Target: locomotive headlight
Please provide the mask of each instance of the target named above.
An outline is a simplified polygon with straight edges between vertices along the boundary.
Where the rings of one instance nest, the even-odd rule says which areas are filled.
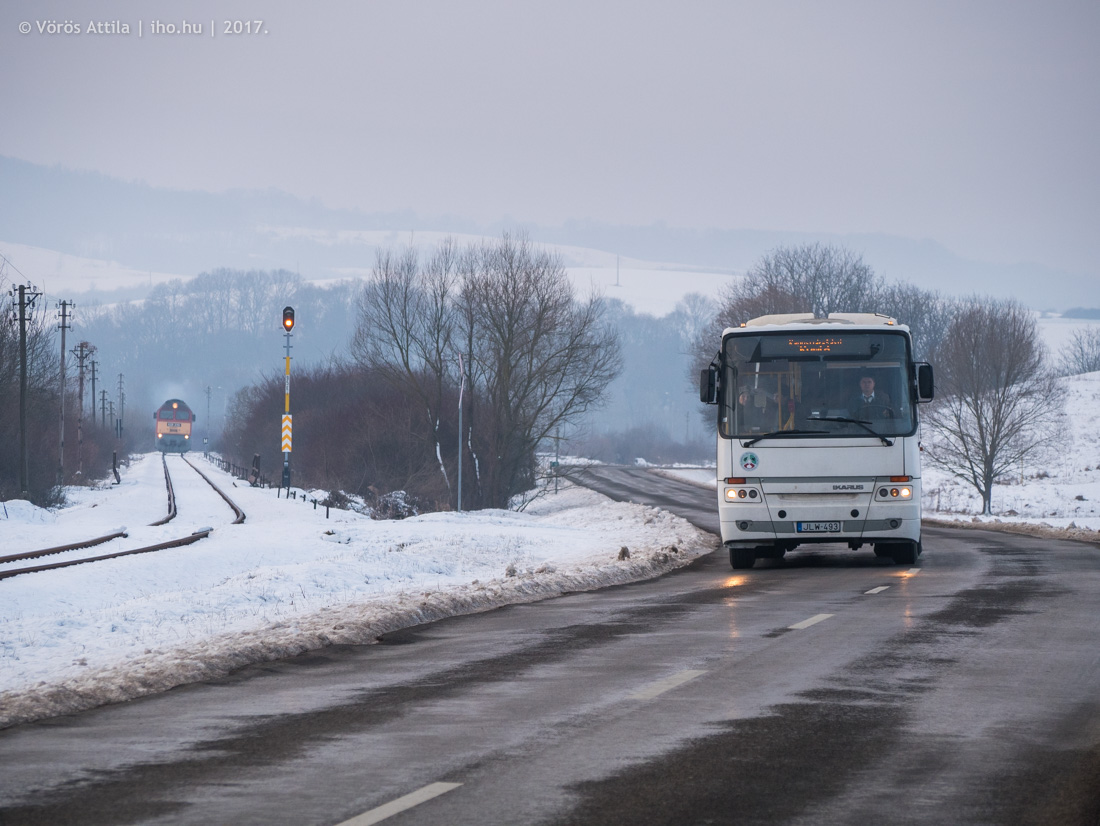
[[[734,489],[727,489],[725,495],[728,500],[735,500],[737,497],[737,491]]]
[[[907,498],[912,495],[912,491],[909,487],[904,487],[900,489],[900,494],[902,498]]]

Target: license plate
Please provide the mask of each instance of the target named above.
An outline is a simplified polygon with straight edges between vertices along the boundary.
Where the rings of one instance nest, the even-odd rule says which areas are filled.
[[[796,523],[796,532],[840,532],[841,528],[841,523],[836,521],[828,522],[800,522]]]

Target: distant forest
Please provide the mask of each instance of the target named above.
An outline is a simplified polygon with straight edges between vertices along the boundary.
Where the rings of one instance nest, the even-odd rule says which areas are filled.
[[[1089,308],[1075,307],[1062,313],[1062,317],[1076,319],[1100,320],[1100,308]]]

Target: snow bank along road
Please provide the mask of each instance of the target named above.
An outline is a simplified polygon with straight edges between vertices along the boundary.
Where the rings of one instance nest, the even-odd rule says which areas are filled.
[[[459,617],[384,635],[379,646],[336,646],[140,700],[0,732],[0,822],[9,823],[503,824],[796,823],[1097,823],[1100,807],[1100,561],[1094,546],[988,532],[930,529],[919,567],[903,568],[861,552],[794,551],[785,562],[733,573],[723,553],[710,554],[661,579]],[[713,493],[630,469],[599,471],[606,484],[703,512]]]
[[[207,539],[190,546],[5,579],[0,594],[0,728],[155,693],[190,682],[220,677],[246,665],[279,659],[338,643],[369,643],[386,632],[460,614],[650,578],[683,565],[714,548],[714,538],[663,510],[612,501],[583,487],[563,486],[560,493],[532,501],[524,513],[497,510],[430,514],[402,520],[376,521],[357,513],[312,507],[305,498],[276,498],[275,491],[236,486],[231,477],[206,464],[206,470],[248,510],[247,522],[230,524],[231,511],[198,475],[173,458],[185,471],[178,479],[179,516],[167,526],[128,529],[139,544],[214,525]],[[118,486],[70,489],[71,506],[52,514],[21,501],[0,503],[0,544],[15,551],[27,551],[111,532],[121,525],[143,526],[164,516],[165,488],[161,457],[146,454],[127,467]]]

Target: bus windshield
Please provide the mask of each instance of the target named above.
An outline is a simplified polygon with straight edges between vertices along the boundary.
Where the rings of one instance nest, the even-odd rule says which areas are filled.
[[[732,334],[725,340],[725,371],[719,421],[723,437],[754,438],[773,433],[805,438],[869,436],[892,437],[915,433],[916,414],[910,392],[910,357],[907,339],[902,332],[841,331],[755,334]]]

